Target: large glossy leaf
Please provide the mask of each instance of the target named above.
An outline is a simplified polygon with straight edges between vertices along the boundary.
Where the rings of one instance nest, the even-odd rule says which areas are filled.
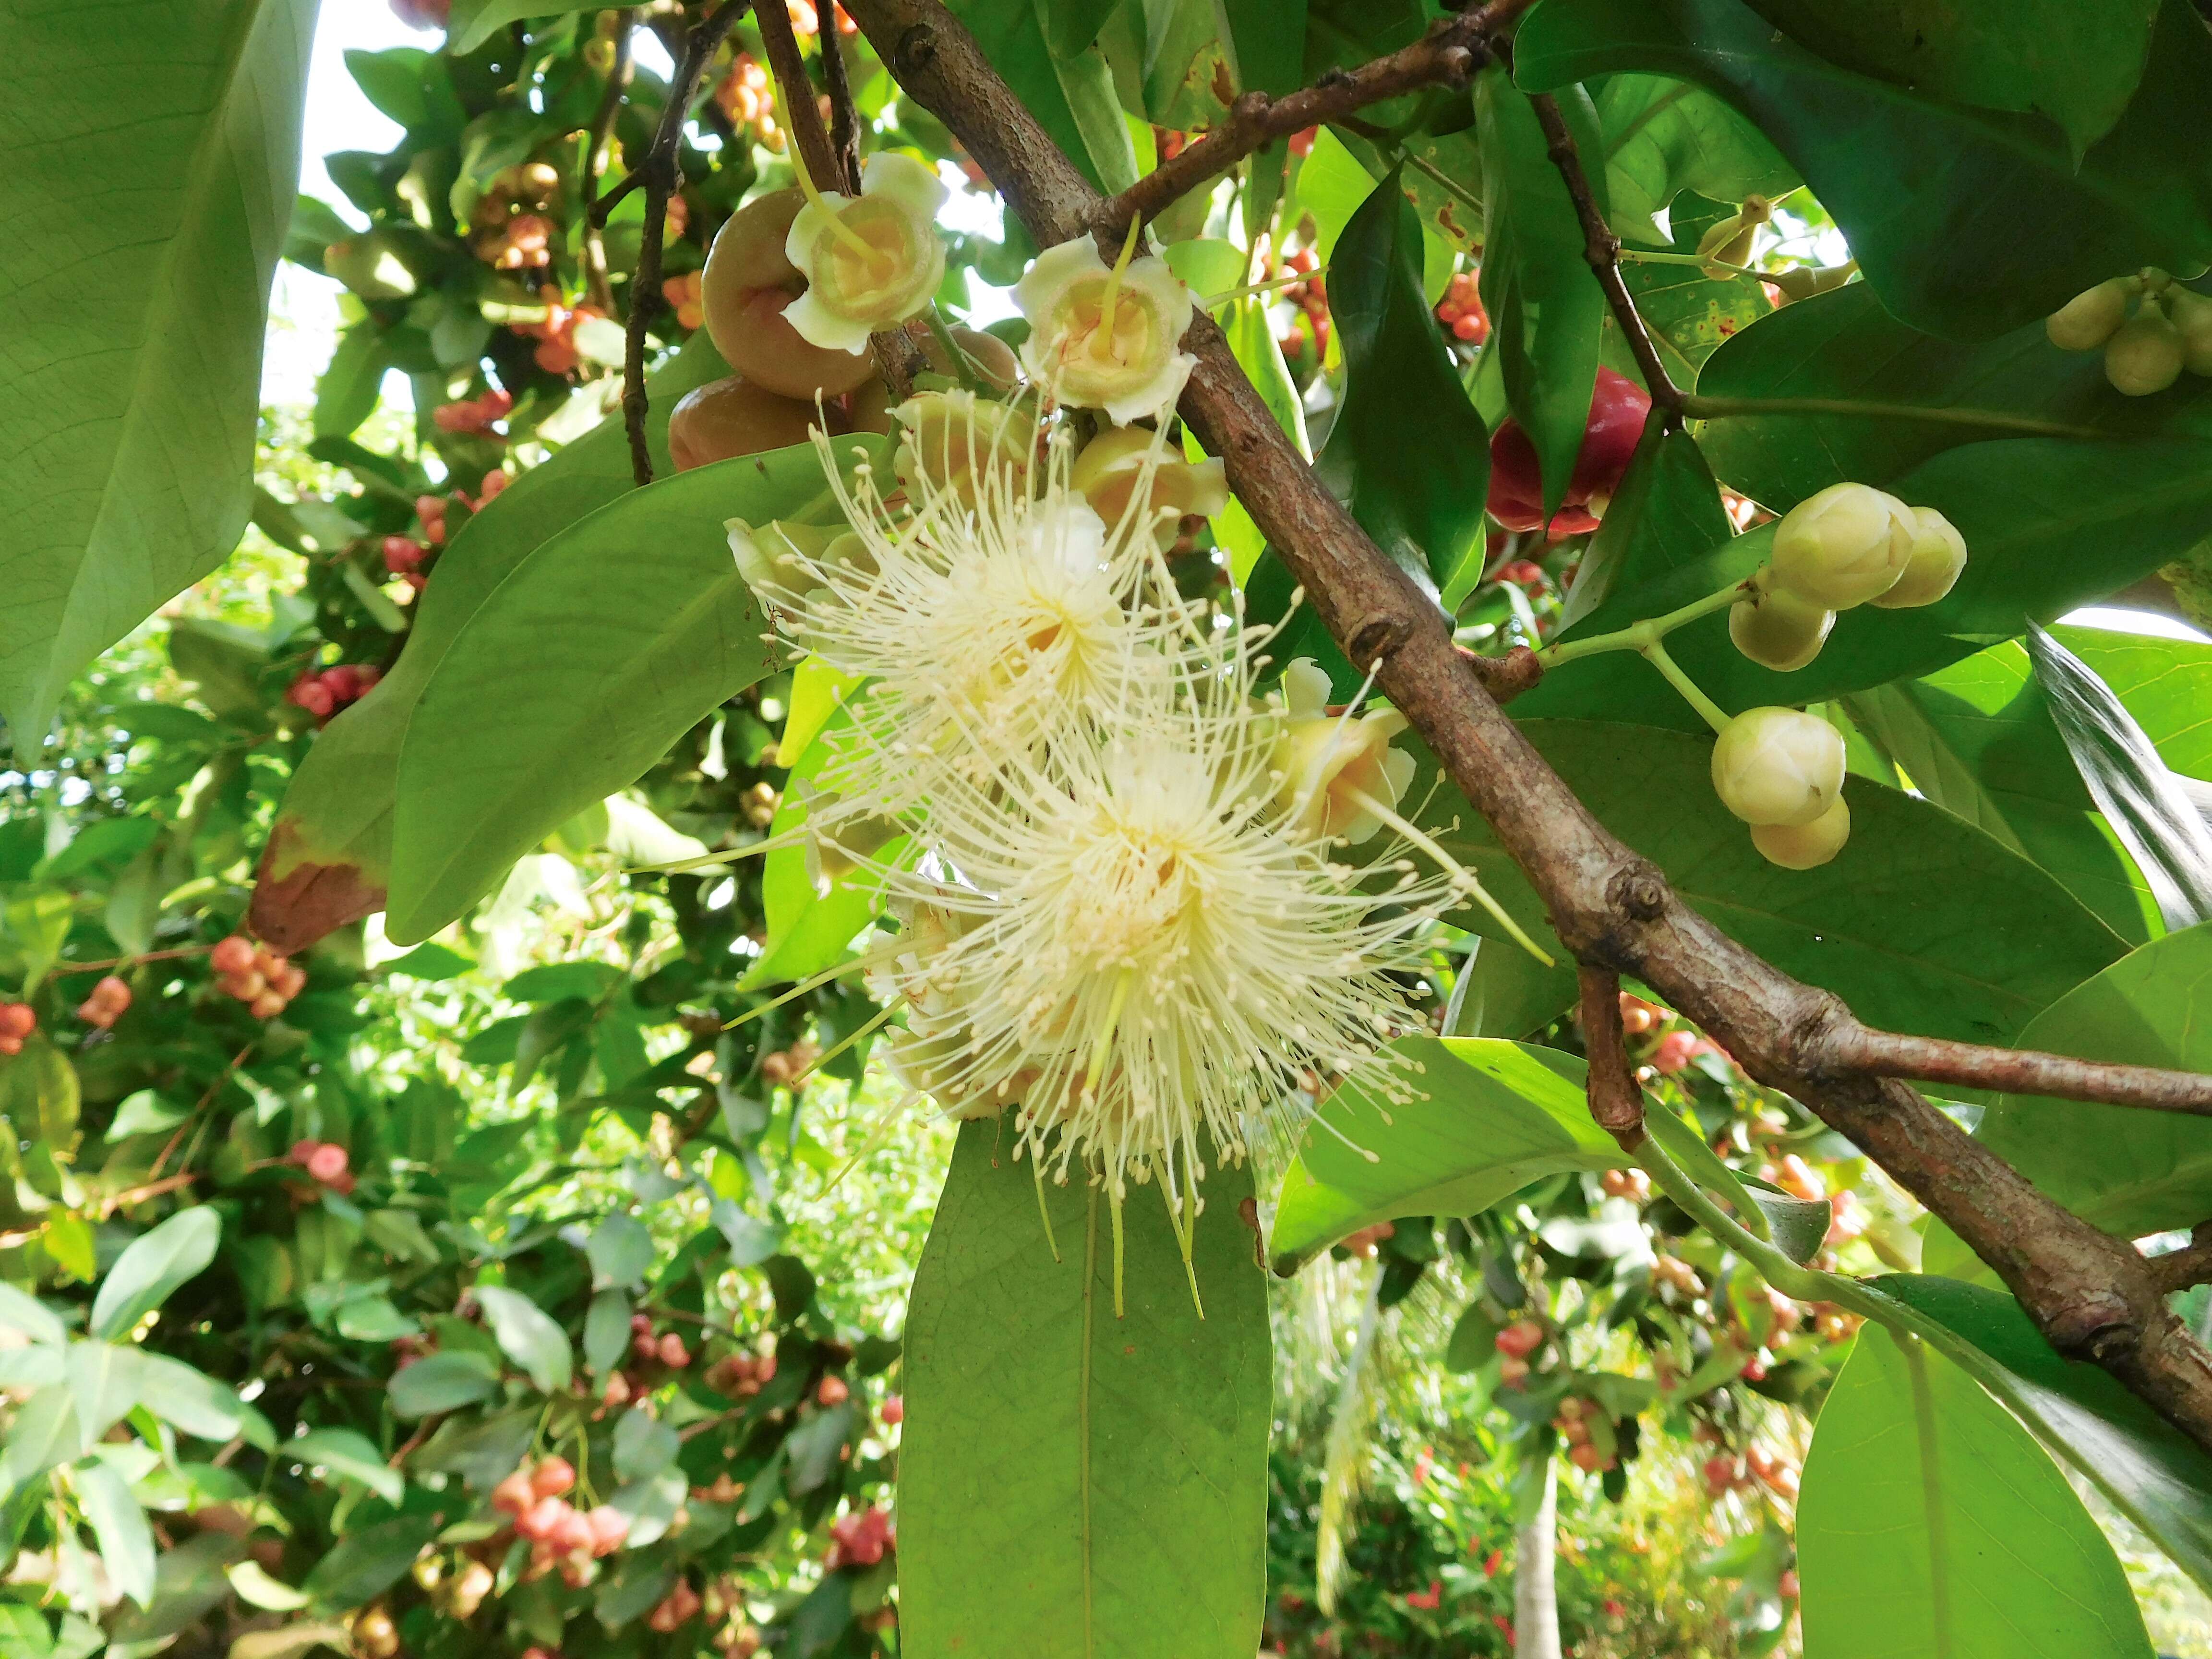
[[[1442,1039],[1415,1036],[1394,1042],[1384,1053],[1398,1085],[1416,1091],[1423,1098],[1392,1105],[1357,1076],[1334,1091],[1305,1133],[1278,1194],[1268,1249],[1276,1273],[1288,1274],[1334,1242],[1363,1227],[1411,1214],[1471,1216],[1534,1182],[1562,1171],[1627,1167],[1632,1161],[1589,1117],[1580,1060],[1554,1050],[1494,1039]]]
[[[1273,1395],[1265,1282],[1237,1207],[1250,1183],[1231,1170],[1209,1173],[1191,1261],[1205,1315],[1201,1319],[1157,1187],[1132,1186],[1123,1216],[1122,1317],[1115,1314],[1115,1231],[1103,1191],[1080,1179],[1042,1188],[1060,1258],[1048,1243],[1030,1163],[1016,1161],[1001,1124],[965,1123],[915,1279],[904,1337],[905,1422],[899,1467],[901,1643],[915,1659],[1249,1659],[1258,1644],[1264,1593],[1267,1451]]]
[[[1799,183],[1793,170],[1759,131],[1725,102],[1690,82],[1651,75],[1626,74],[1607,76],[1590,88],[1603,136],[1613,223],[1621,234],[1663,247],[1669,245],[1653,221],[1684,190],[1733,208],[1749,194],[1777,198]],[[1680,215],[1674,214],[1673,244],[1680,246]]]
[[[1970,548],[1969,563],[1950,595],[1930,607],[1892,611],[1865,605],[1842,614],[1821,653],[1807,667],[1784,675],[1753,665],[1729,641],[1726,615],[1716,614],[1670,635],[1668,647],[1686,671],[1726,709],[1814,702],[1932,671],[2124,587],[2194,544],[2212,514],[2212,445],[2172,438],[2124,444],[2029,438],[1973,444],[1937,455],[1887,486],[1911,503],[1936,507],[1960,528]],[[1628,707],[1649,721],[1697,729],[1699,720],[1640,657],[1622,653],[1570,664],[1515,703],[1515,714],[1605,717]],[[1577,623],[1563,638],[1603,631],[1664,611],[1747,576],[1766,556],[1772,529],[1762,526],[1649,586],[1624,592]]]
[[[515,859],[570,817],[635,781],[691,726],[769,670],[779,653],[764,637],[765,622],[730,552],[723,521],[732,516],[755,522],[821,512],[827,489],[817,453],[806,446],[702,466],[629,494],[545,542],[515,567],[459,631],[423,689],[401,746],[388,930],[396,941],[425,939],[489,889]],[[841,463],[859,451],[882,458],[881,440],[840,440]]]
[[[1486,226],[1480,284],[1510,410],[1533,441],[1539,460],[1547,510],[1556,508],[1565,490],[1588,421],[1606,313],[1605,301],[1585,258],[1585,236],[1571,199],[1549,156],[1547,142],[1528,99],[1498,67],[1480,75],[1475,90],[1476,128],[1483,155]],[[1558,103],[1582,153],[1601,155],[1602,140],[1589,96],[1570,88]],[[1602,174],[1591,181],[1601,193]]]
[[[1950,0],[1939,6],[1908,0],[1841,6],[1819,0],[1753,0],[1755,9],[1815,53],[1839,64],[1959,104],[2047,116],[2062,126],[2078,151],[2102,136],[2119,118],[2142,77],[2159,0]]]
[[[1421,222],[1393,173],[1353,213],[1331,253],[1331,309],[1340,332],[1346,377],[1343,400],[1317,466],[1323,478],[1375,541],[1395,561],[1445,591],[1447,605],[1472,589],[1483,565],[1489,435],[1449,362],[1423,291]],[[1407,442],[1408,430],[1422,434],[1419,444]]]
[[[1622,276],[1671,380],[1682,388],[1696,385],[1702,366],[1723,345],[1773,310],[1764,285],[1754,277],[1731,275],[1717,281],[1695,264],[1626,259],[1622,265]],[[1687,191],[1677,196],[1668,222],[1674,235],[1671,252],[1693,255],[1706,232],[1737,210]]]
[[[1796,409],[1719,415],[1699,434],[1716,473],[1733,487],[1779,513],[1827,485],[1849,479],[1886,487],[1930,457],[1962,444],[2008,436],[2212,437],[2212,381],[2187,376],[2160,396],[2130,398],[2114,391],[2105,375],[2101,354],[2063,352],[2051,344],[2039,321],[1987,341],[1963,343],[1925,334],[1888,315],[1870,284],[1855,283],[1772,312],[1729,339],[1706,362],[1696,382],[1700,398],[1799,402]]]
[[[1805,1470],[1796,1528],[1806,1659],[1865,1659],[1871,1654],[1949,1659],[2149,1659],[2149,1644],[2121,1564],[2074,1492],[2037,1443],[1976,1383],[1914,1338],[1898,1342],[1879,1326],[1867,1326],[1822,1408]]]
[[[1872,1288],[1907,1304],[1972,1345],[2009,1375],[2008,1400],[2048,1447],[2089,1477],[2199,1583],[2212,1588],[2212,1459],[2100,1366],[2066,1360],[2052,1349],[2010,1294],[1936,1275],[1893,1275],[1872,1281]]]
[[[552,16],[594,9],[591,0],[453,0],[448,28],[448,50],[457,54],[472,53],[499,30],[520,20]]]
[[[1887,307],[1918,328],[1961,338],[1990,337],[2047,313],[2096,281],[2143,264],[2188,266],[2212,250],[2212,232],[2201,183],[2212,118],[2212,45],[2185,6],[2167,6],[2142,88],[2122,122],[2076,165],[2062,132],[2042,118],[1965,109],[1843,68],[1795,45],[1740,0],[1544,0],[1516,32],[1514,68],[1521,86],[1552,89],[1612,70],[1654,72],[1696,82],[1729,100],[1772,140],[1833,216]]]
[[[2192,1225],[2212,1212],[2212,1121],[2190,1115],[2024,1097],[2004,1097],[1989,1109],[1977,1134],[2053,1198],[2104,1229],[2126,1237]],[[2212,923],[2179,932],[2137,950],[2053,1004],[2019,1033],[2020,1045],[2087,1059],[2212,1072]]]
[[[325,727],[289,785],[259,868],[249,918],[255,932],[278,950],[300,950],[337,927],[384,908],[390,876],[393,811],[402,741],[425,685],[460,630],[504,579],[538,546],[635,488],[626,433],[618,414],[516,479],[484,512],[466,520],[440,558],[433,580],[416,605],[411,633],[394,667],[371,692]],[[673,362],[648,380],[647,437],[658,477],[671,468],[665,438],[668,413],[684,392],[728,372],[702,329]]]
[[[100,6],[52,5],[12,9],[7,36],[9,96],[0,105],[0,145],[12,160],[0,180],[0,282],[10,296],[9,343],[0,372],[0,521],[8,526],[0,550],[0,712],[26,758],[41,747],[64,685],[86,663],[229,554],[248,520],[266,297],[294,200],[313,0],[161,0],[118,15]]]
[[[200,1205],[180,1211],[131,1243],[101,1279],[87,1325],[90,1336],[104,1340],[123,1337],[147,1312],[158,1309],[174,1290],[202,1272],[212,1262],[222,1233],[222,1218],[215,1206]]]
[[[1222,0],[1218,14],[1225,24],[1240,91],[1260,91],[1278,98],[1304,85],[1307,0]]]
[[[1097,186],[1114,188],[1099,176],[1046,30],[1047,9],[1036,0],[954,0],[950,8],[975,36],[988,58],[1058,147]]]
[[[2008,1042],[2033,1015],[2121,956],[2124,944],[2047,876],[1980,832],[1923,801],[1855,777],[1844,785],[1852,817],[1851,842],[1832,863],[1809,872],[1784,871],[1762,859],[1711,788],[1709,738],[1619,723],[1540,720],[1523,725],[1531,741],[1611,830],[1660,866],[1684,899],[1733,936],[1791,974],[1839,994],[1871,1024],[1978,1042]],[[1421,817],[1474,866],[1489,890],[1542,941],[1543,908],[1474,815],[1439,791]],[[1487,933],[1493,926],[1470,911],[1463,923]]]
[[[2142,876],[2095,810],[2020,643],[2009,641],[1924,677],[1874,688],[1845,699],[1850,716],[1905,773],[1920,793],[2045,869],[2130,944],[2142,944],[2160,922]]]
[[[2038,681],[2049,700],[2052,714],[2090,794],[2148,883],[2169,930],[2212,919],[2212,830],[2116,694],[2088,666],[2041,628],[2030,627],[2027,645]]]
[[[1595,610],[1614,594],[1637,592],[1698,562],[1733,534],[1714,481],[1696,441],[1680,430],[1663,431],[1656,425],[1648,428],[1597,532],[1593,537],[1565,602],[1564,620],[1569,626]]]

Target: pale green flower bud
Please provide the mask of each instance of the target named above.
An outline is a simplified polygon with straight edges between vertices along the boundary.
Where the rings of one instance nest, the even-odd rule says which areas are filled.
[[[1753,825],[1750,833],[1755,848],[1771,862],[1791,870],[1807,870],[1826,864],[1834,858],[1849,839],[1850,815],[1846,802],[1839,796],[1823,815],[1808,823],[1797,825]]]
[[[1776,529],[1771,562],[1775,580],[1810,603],[1838,611],[1862,605],[1896,584],[1910,556],[1916,532],[1911,510],[1895,497],[1863,483],[1844,483],[1824,489],[1789,511]]]
[[[1184,460],[1180,450],[1170,446],[1155,457],[1156,434],[1148,428],[1135,426],[1109,428],[1085,446],[1073,461],[1069,482],[1109,526],[1119,526],[1140,486],[1146,489],[1141,509],[1152,514],[1150,527],[1162,552],[1171,549],[1178,538],[1180,519],[1191,516],[1210,517],[1224,509],[1228,499],[1224,461],[1210,458],[1194,463]]]
[[[1802,667],[1815,659],[1834,623],[1835,611],[1807,601],[1786,588],[1778,587],[1738,601],[1729,611],[1729,632],[1732,641],[1747,658],[1771,670],[1788,672]]]
[[[1969,553],[1962,536],[1940,512],[1928,507],[1911,507],[1916,529],[1912,550],[1904,574],[1892,588],[1869,602],[1875,607],[1887,609],[1915,608],[1932,604],[1947,596],[1963,570]]]
[[[2169,313],[2182,338],[2185,369],[2199,376],[2212,376],[2212,301],[2179,287],[2167,289],[2165,298]]]
[[[1389,746],[1408,723],[1396,710],[1379,710],[1356,720],[1328,712],[1328,676],[1310,659],[1300,658],[1287,665],[1282,681],[1286,705],[1270,769],[1279,779],[1275,803],[1301,833],[1316,837],[1340,838],[1354,846],[1371,838],[1383,825],[1368,802],[1394,810],[1417,769],[1412,757]]]
[[[2181,374],[2187,352],[2183,335],[2155,302],[2147,300],[2142,310],[2113,334],[2105,349],[2105,369],[2109,382],[2124,395],[2136,397],[2152,395],[2170,386]]]
[[[2105,344],[2122,325],[2131,298],[2142,286],[2137,277],[2116,277],[2098,284],[2078,295],[2046,319],[2046,333],[2052,344],[2068,351],[2089,351]]]
[[[1736,717],[1717,737],[1711,761],[1712,781],[1723,803],[1736,817],[1753,825],[1805,825],[1821,817],[1838,800],[1845,769],[1844,742],[1836,729],[1816,715],[1778,706],[1753,708]]]
[[[729,544],[741,574],[756,593],[781,605],[794,605],[822,584],[815,571],[836,536],[828,529],[793,522],[774,520],[757,527],[738,518],[725,521]]]

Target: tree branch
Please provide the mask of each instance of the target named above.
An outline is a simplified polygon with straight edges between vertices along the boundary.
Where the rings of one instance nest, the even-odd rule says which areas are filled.
[[[1655,867],[1600,824],[1499,708],[1435,605],[1371,541],[1311,472],[1235,362],[1221,331],[1201,312],[1183,343],[1197,361],[1179,410],[1209,453],[1224,458],[1230,483],[1352,662],[1377,665],[1380,690],[1407,717],[1541,896],[1555,933],[1582,963],[1637,975],[1726,1046],[1752,1077],[1797,1097],[1876,1160],[1996,1270],[2060,1353],[2101,1364],[2200,1444],[2212,1449],[2212,1359],[2166,1309],[2158,1281],[2137,1251],[2064,1210],[1906,1085],[1852,1071],[1836,1041],[1858,1026],[1839,999],[1783,975],[1685,904]],[[1098,226],[1101,199],[990,66],[974,39],[937,0],[846,0],[903,88],[951,128],[1044,247]]]
[[[1592,1119],[1616,1139],[1625,1152],[1634,1153],[1644,1140],[1643,1097],[1629,1065],[1620,1005],[1619,975],[1606,969],[1583,965],[1578,970],[1580,1018],[1589,1064],[1587,1090]]]
[[[2191,1243],[2186,1247],[2148,1259],[2149,1272],[2168,1294],[2212,1281],[2212,1221],[2200,1222],[2192,1231]]]
[[[1667,411],[1668,420],[1679,424],[1685,395],[1672,381],[1625,284],[1619,265],[1620,240],[1607,224],[1581,163],[1578,150],[1555,99],[1549,94],[1531,94],[1530,100],[1547,141],[1549,156],[1565,184],[1585,234],[1585,257],[1638,364],[1653,401]]]
[[[2035,1051],[2013,1050],[1888,1032],[1853,1023],[1853,1029],[1837,1031],[1828,1044],[1830,1058],[1843,1069],[1877,1077],[1901,1078],[2023,1094],[2201,1115],[2212,1115],[2212,1076],[2136,1066],[2097,1062]]]
[[[844,188],[857,193],[861,183],[860,127],[851,90],[848,70],[836,22],[838,9],[835,0],[822,18],[819,39],[831,109],[829,138],[839,162],[839,176],[845,180]]]

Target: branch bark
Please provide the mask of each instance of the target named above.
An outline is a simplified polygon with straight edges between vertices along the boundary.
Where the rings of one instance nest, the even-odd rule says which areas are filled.
[[[1578,969],[1580,1017],[1589,1066],[1587,1089],[1592,1119],[1627,1152],[1633,1153],[1644,1139],[1643,1098],[1628,1060],[1620,1005],[1620,982],[1617,974],[1602,968],[1583,965]]]
[[[1352,663],[1377,664],[1379,689],[1411,722],[1546,902],[1555,933],[1582,963],[1639,977],[1727,1047],[1752,1077],[1796,1097],[1880,1163],[1998,1273],[2059,1352],[2103,1365],[2197,1443],[2212,1449],[2212,1360],[2166,1310],[2159,1282],[2138,1252],[2060,1207],[1906,1085],[1853,1069],[1848,1042],[1862,1028],[1838,998],[1783,975],[1683,903],[1657,870],[1598,823],[1502,712],[1440,614],[1315,478],[1236,363],[1220,329],[1201,313],[1184,341],[1198,361],[1179,410],[1209,452],[1224,459],[1231,485]],[[992,68],[971,36],[937,0],[848,0],[848,5],[905,90],[950,126],[1006,198],[1041,246],[1097,228],[1102,201]]]

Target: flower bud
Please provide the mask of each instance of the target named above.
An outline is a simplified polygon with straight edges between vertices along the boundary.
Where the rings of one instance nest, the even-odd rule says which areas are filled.
[[[1787,588],[1778,587],[1737,601],[1729,611],[1729,635],[1738,649],[1751,660],[1778,672],[1801,669],[1816,657],[1832,627],[1836,612],[1803,599]]]
[[[2046,319],[2046,334],[2053,345],[2068,351],[2089,351],[2105,344],[2123,325],[2130,300],[2142,286],[2139,278],[2117,277],[2098,284],[2079,295]]]
[[[1843,286],[1858,270],[1856,259],[1830,267],[1801,266],[1778,271],[1761,273],[1760,280],[1777,293],[1776,307],[1810,298]]]
[[[740,518],[726,520],[730,546],[742,576],[756,593],[780,605],[794,605],[822,584],[815,574],[815,563],[823,556],[834,537],[830,530],[788,521],[772,521],[756,529]]]
[[[2120,326],[2106,345],[2105,367],[2107,378],[2115,389],[2130,397],[2149,396],[2169,387],[2182,372],[2186,350],[2181,332],[2156,303],[2148,301],[2137,315]]]
[[[1222,511],[1228,501],[1224,463],[1217,458],[1187,463],[1176,449],[1155,450],[1156,434],[1148,428],[1134,426],[1109,429],[1085,447],[1073,461],[1069,481],[1109,526],[1117,526],[1141,489],[1139,510],[1151,513],[1152,535],[1164,553],[1178,539],[1179,520],[1190,515],[1210,517]]]
[[[1735,274],[1735,269],[1744,265],[1751,252],[1758,228],[1771,221],[1771,207],[1765,198],[1754,194],[1746,198],[1738,214],[1715,224],[1701,237],[1697,251],[1704,275],[1714,280],[1724,280]]]
[[[1808,870],[1830,862],[1843,848],[1850,834],[1850,814],[1846,803],[1839,795],[1823,814],[1807,824],[1753,824],[1750,835],[1755,848],[1770,862],[1790,870]]]
[[[2212,300],[2179,287],[2169,289],[2165,296],[2167,311],[2181,337],[2184,352],[2184,367],[2190,374],[2212,377]]]
[[[1911,551],[1915,530],[1910,509],[1893,496],[1863,483],[1843,483],[1826,488],[1790,510],[1775,530],[1771,562],[1775,580],[1812,604],[1836,610],[1850,609],[1889,589],[1900,577]]]
[[[1367,799],[1394,809],[1416,770],[1413,757],[1390,747],[1390,739],[1406,729],[1406,719],[1394,710],[1377,711],[1357,720],[1328,713],[1328,676],[1310,659],[1301,658],[1289,664],[1281,678],[1289,712],[1277,742],[1270,769],[1279,779],[1274,801],[1301,834],[1358,844],[1370,838],[1382,824],[1366,803]]]
[[[1915,608],[1932,604],[1947,596],[1963,570],[1969,554],[1962,536],[1940,512],[1928,507],[1911,507],[1915,526],[1914,540],[1905,573],[1891,589],[1869,601],[1874,606],[1885,609]]]
[[[1803,825],[1820,817],[1839,799],[1845,768],[1844,742],[1835,728],[1816,715],[1778,706],[1753,708],[1736,717],[1717,737],[1711,761],[1712,781],[1722,802],[1734,816],[1752,825]]]
[[[891,411],[898,424],[901,439],[894,453],[894,468],[901,482],[912,493],[922,479],[972,507],[994,490],[1016,500],[1027,494],[1031,460],[1030,422],[1006,405],[963,389],[919,392]]]
[[[950,191],[923,163],[896,152],[881,152],[867,159],[858,199],[828,191],[800,210],[793,220],[786,245],[787,258],[807,279],[810,286],[782,314],[802,337],[817,347],[865,352],[870,333],[891,329],[926,310],[943,279],[946,252],[933,221]]]
[[[1194,313],[1190,293],[1162,259],[1149,256],[1133,259],[1117,271],[1105,264],[1088,233],[1042,252],[1014,288],[1015,301],[1033,330],[1022,349],[1023,363],[1032,379],[1068,404],[1103,409],[1116,424],[1159,414],[1174,402],[1196,360],[1177,348]]]

